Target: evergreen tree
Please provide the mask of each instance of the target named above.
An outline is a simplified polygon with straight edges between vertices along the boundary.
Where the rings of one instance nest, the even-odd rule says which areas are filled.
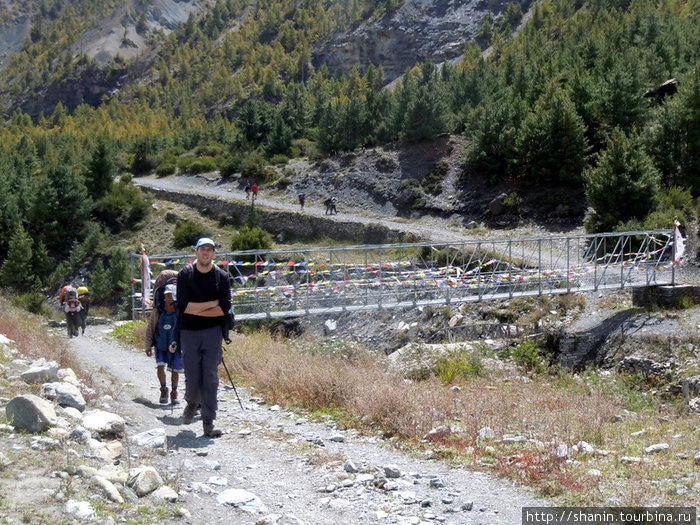
[[[9,242],[9,246],[7,257],[0,268],[0,284],[14,288],[17,291],[27,291],[35,286],[34,270],[31,264],[33,257],[32,249],[33,245],[33,241],[21,224],[18,225]]]
[[[326,153],[335,153],[342,148],[342,120],[340,103],[336,101],[329,101],[324,107],[318,126],[318,142],[319,150]]]
[[[365,98],[357,96],[352,98],[341,105],[341,128],[342,132],[339,136],[342,148],[349,151],[365,145],[368,138],[371,134],[371,130],[368,123],[368,119],[367,108]]]
[[[12,168],[9,161],[0,150],[0,264],[8,250],[9,240],[15,230],[18,223],[21,224],[24,219],[23,215],[20,211],[17,200],[17,196],[12,187]]]
[[[516,160],[516,141],[520,124],[525,110],[523,100],[511,92],[506,92],[503,96],[490,101],[482,108],[475,110],[471,119],[473,123],[468,126],[467,136],[472,139],[466,150],[467,161],[471,171],[484,175],[492,182],[500,181],[512,173],[512,168]]]
[[[264,141],[271,128],[273,117],[272,107],[264,102],[253,100],[249,100],[242,107],[237,120],[238,125],[242,131],[245,138],[251,144],[259,144]]]
[[[277,114],[274,120],[270,131],[267,137],[267,142],[265,148],[267,154],[271,156],[277,154],[288,155],[290,151],[292,142],[292,131],[288,125],[285,122],[281,115]]]
[[[681,85],[677,94],[668,99],[657,109],[645,135],[647,148],[656,166],[663,175],[667,185],[673,185],[691,188],[695,196],[700,195],[700,117],[700,68],[696,68],[695,78],[689,80],[686,85]]]
[[[520,170],[529,181],[536,183],[548,183],[563,184],[580,182],[586,159],[587,144],[585,136],[585,127],[568,97],[562,90],[553,88],[541,97],[534,109],[525,119],[519,132],[516,144],[517,162]]]
[[[304,85],[296,82],[289,85],[287,88],[284,99],[279,109],[279,112],[285,123],[291,130],[294,137],[298,138],[304,136],[311,121],[312,110],[308,92]]]
[[[638,140],[629,139],[622,130],[616,128],[612,133],[606,150],[602,152],[596,166],[587,170],[584,175],[586,183],[586,196],[595,213],[587,221],[586,227],[590,231],[596,232],[611,231],[621,223],[634,219],[641,220],[657,207],[659,200],[659,191],[660,177],[647,154],[643,152]]]
[[[105,137],[100,137],[89,163],[85,177],[85,182],[88,194],[93,200],[98,200],[108,193],[111,189],[116,167],[111,149]]]
[[[62,164],[47,169],[47,173],[41,177],[42,185],[41,198],[35,201],[31,213],[31,231],[35,239],[43,241],[50,253],[65,255],[75,239],[80,233],[80,228],[88,218],[93,204],[87,196],[87,192],[81,178],[77,176],[73,170]]]

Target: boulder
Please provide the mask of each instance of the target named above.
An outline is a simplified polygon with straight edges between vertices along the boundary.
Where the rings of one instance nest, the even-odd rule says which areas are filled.
[[[28,394],[14,397],[6,407],[6,416],[16,430],[24,430],[28,432],[35,433],[43,432],[49,428],[56,425],[57,417],[53,405],[47,401],[33,394]]]

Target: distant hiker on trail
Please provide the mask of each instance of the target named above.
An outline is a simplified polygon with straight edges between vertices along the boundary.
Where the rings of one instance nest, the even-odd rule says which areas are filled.
[[[337,214],[337,199],[334,195],[331,199],[330,210],[331,208],[331,214]]]
[[[323,203],[325,207],[325,214],[327,215],[330,213],[332,204],[332,200],[330,197],[325,200],[324,201]]]
[[[88,288],[85,286],[81,286],[77,288],[78,298],[81,304],[80,319],[81,332],[84,336],[85,331],[87,318],[90,306],[90,294]]]
[[[77,290],[71,285],[62,288],[59,298],[66,316],[67,329],[68,337],[71,338],[79,335],[79,329],[81,322],[80,314],[82,307],[78,297]]]
[[[305,193],[299,193],[298,198],[300,206],[300,210],[303,211],[305,203],[305,199],[306,197]]]
[[[252,202],[254,202],[257,197],[258,193],[258,185],[255,183],[254,182],[251,188],[252,196]]]
[[[158,276],[155,282],[153,305],[145,334],[145,352],[148,357],[152,356],[154,347],[157,371],[157,376],[160,386],[160,392],[159,403],[164,404],[168,403],[168,396],[170,392],[170,402],[174,405],[179,403],[178,394],[179,374],[184,373],[182,362],[182,354],[176,343],[177,309],[176,280],[178,273],[174,270],[163,270]],[[166,370],[171,373],[171,391],[167,388]]]
[[[221,430],[214,428],[214,422],[218,406],[217,393],[219,382],[218,367],[222,359],[222,345],[224,337],[228,337],[228,313],[231,307],[231,292],[228,272],[224,271],[213,263],[215,255],[215,242],[209,238],[202,238],[197,241],[195,252],[196,262],[186,266],[178,273],[177,280],[178,313],[177,342],[183,353],[183,361],[186,377],[185,399],[187,403],[182,416],[182,423],[188,425],[192,423],[198,405],[200,403],[204,437],[221,437]]]
[[[245,185],[244,190],[246,194],[246,199],[247,201],[250,197],[251,189],[252,189],[251,182],[248,180]]]

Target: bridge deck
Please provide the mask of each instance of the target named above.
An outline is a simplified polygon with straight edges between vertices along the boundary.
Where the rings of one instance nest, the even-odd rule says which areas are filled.
[[[426,305],[444,305],[527,296],[550,295],[574,292],[641,287],[659,284],[675,284],[677,258],[676,244],[679,240],[671,229],[607,234],[427,243],[297,248],[288,250],[265,250],[217,253],[216,263],[231,274],[232,300],[239,320],[339,314],[345,312],[402,308]],[[151,274],[166,268],[179,269],[193,259],[191,254],[149,255]],[[132,309],[143,309],[141,270],[142,255],[134,254],[132,258]]]

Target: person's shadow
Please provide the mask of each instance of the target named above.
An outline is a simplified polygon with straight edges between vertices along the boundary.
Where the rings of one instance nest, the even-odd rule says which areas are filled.
[[[174,436],[166,436],[168,448],[202,448],[208,446],[214,442],[214,439],[206,436],[198,436],[195,431],[188,429],[183,429]],[[148,408],[157,410],[160,409],[169,411],[164,414],[156,417],[164,426],[180,426],[182,423],[182,418],[180,412],[174,412],[180,405],[173,407],[170,404],[163,404],[155,403],[143,397],[136,397],[133,401]],[[173,414],[169,412],[173,408]],[[199,416],[195,419],[199,421]]]

